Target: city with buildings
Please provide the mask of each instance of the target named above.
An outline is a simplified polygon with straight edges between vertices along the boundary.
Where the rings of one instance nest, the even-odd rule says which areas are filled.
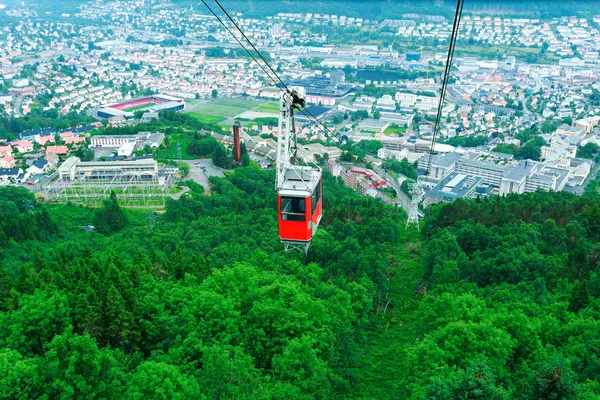
[[[286,85],[305,87],[309,108],[298,114],[298,137],[306,142],[302,149],[306,162],[339,162],[329,169],[337,175],[347,170],[359,178],[343,181],[358,189],[368,183],[372,195],[394,201],[377,190],[385,186],[398,189],[407,176],[392,174],[383,179],[373,168],[384,168],[388,160],[413,164],[425,193],[423,205],[460,198],[530,192],[540,190],[581,192],[597,171],[595,158],[600,144],[600,17],[518,18],[469,13],[462,18],[458,46],[438,128],[434,127],[440,100],[440,83],[453,21],[441,15],[409,14],[381,20],[317,13],[275,13],[258,19],[233,10],[236,21]],[[39,115],[68,115],[74,112],[93,119],[90,124],[60,129],[44,126],[16,133],[9,125],[0,128],[0,183],[32,184],[55,172],[75,149],[92,149],[96,162],[133,157],[144,148],[156,154],[166,146],[173,146],[166,132],[141,132],[135,135],[110,135],[106,127],[135,125],[159,120],[162,112],[182,112],[219,123],[221,131],[211,130],[215,140],[231,146],[231,124],[240,122],[247,149],[261,158],[261,166],[268,167],[275,157],[280,86],[260,63],[247,56],[224,26],[201,6],[182,7],[168,1],[139,0],[134,3],[119,1],[89,1],[70,11],[45,17],[19,3],[0,9],[6,22],[0,26],[0,114],[5,120],[34,118]],[[377,151],[351,162],[343,157],[351,143],[377,141]],[[329,126],[325,129],[314,121],[312,115]],[[369,172],[355,172],[366,165]]]
[[[600,399],[600,1],[398,0],[0,0],[0,399],[99,399],[456,400]]]

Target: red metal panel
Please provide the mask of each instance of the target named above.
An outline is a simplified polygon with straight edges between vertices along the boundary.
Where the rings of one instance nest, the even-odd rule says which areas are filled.
[[[315,226],[319,224],[322,213],[322,181],[320,181],[318,185],[319,185],[319,196],[317,204],[315,211],[312,216],[312,221]]]
[[[310,219],[309,218],[311,207],[311,196],[305,198],[306,204],[307,215],[304,221],[291,221],[282,219],[281,200],[281,196],[278,196],[278,207],[279,235],[282,240],[295,241],[310,241],[312,238],[312,230],[309,226]]]

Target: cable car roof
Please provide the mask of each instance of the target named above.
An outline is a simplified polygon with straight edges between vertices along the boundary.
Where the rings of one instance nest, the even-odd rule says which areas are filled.
[[[284,181],[282,186],[278,192],[280,196],[302,197],[306,197],[311,195],[317,186],[321,178],[322,172],[318,169],[306,166],[294,166],[294,167],[285,171]]]

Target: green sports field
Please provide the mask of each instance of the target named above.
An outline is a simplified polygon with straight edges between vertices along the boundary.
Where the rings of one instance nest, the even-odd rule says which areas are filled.
[[[279,103],[275,102],[267,102],[260,105],[253,109],[253,111],[265,112],[274,113],[278,113],[279,111]]]
[[[227,119],[226,117],[214,115],[205,114],[197,112],[188,113],[201,122],[206,123],[218,123],[223,121]]]
[[[248,100],[240,99],[225,98],[223,99],[219,99],[211,103],[202,106],[197,109],[197,113],[228,118],[233,117],[245,111],[251,110],[262,103],[260,101],[252,99]]]

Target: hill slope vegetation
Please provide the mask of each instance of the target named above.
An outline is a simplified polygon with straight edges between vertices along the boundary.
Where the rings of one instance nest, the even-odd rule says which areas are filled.
[[[26,191],[8,188],[0,190],[0,398],[331,399],[514,399],[593,399],[600,395],[599,322],[600,200],[592,193],[579,197],[561,193],[542,193],[440,205],[428,210],[422,233],[403,229],[404,213],[373,199],[361,197],[327,175],[324,184],[324,220],[308,254],[284,253],[278,239],[273,172],[243,167],[225,179],[211,179],[211,196],[205,196],[197,185],[180,200],[168,202],[165,215],[120,209],[113,198],[98,210],[72,205],[41,205]],[[107,221],[101,232],[84,232],[80,228],[96,221]]]

